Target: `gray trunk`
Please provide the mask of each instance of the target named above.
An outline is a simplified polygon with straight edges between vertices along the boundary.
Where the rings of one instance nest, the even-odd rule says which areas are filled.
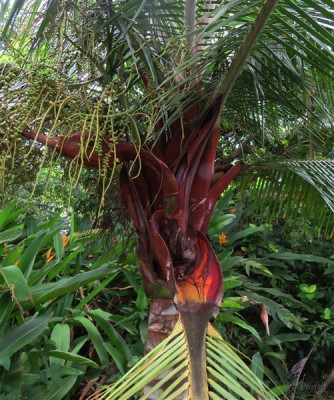
[[[148,333],[147,342],[145,348],[147,353],[169,336],[175,326],[179,318],[179,314],[172,299],[158,298],[151,300],[150,311],[148,325]],[[149,400],[155,400],[160,396],[164,388],[168,388],[171,382],[166,382],[162,387],[149,397]],[[168,370],[164,375],[160,377],[144,388],[144,393],[146,393],[161,379],[168,374]],[[186,399],[188,393],[185,393],[176,399],[181,400]],[[180,386],[184,383],[182,382]]]

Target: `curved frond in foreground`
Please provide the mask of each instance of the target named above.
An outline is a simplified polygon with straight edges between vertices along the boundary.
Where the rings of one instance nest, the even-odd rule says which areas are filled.
[[[243,193],[252,213],[259,214],[263,223],[270,223],[282,217],[289,223],[293,225],[300,218],[304,218],[306,222],[312,220],[318,234],[322,232],[329,237],[334,236],[334,160],[313,160],[311,161],[295,161],[265,162],[249,168],[243,182]]]
[[[170,336],[150,352],[116,383],[109,387],[103,387],[89,399],[120,400],[128,399],[137,394],[141,394],[140,400],[150,399],[153,393],[160,400],[166,399],[170,400],[181,398],[190,399],[189,395],[191,384],[189,362],[189,350],[183,325],[180,319]],[[206,336],[206,359],[208,379],[209,398],[214,400],[223,399],[233,400],[237,399],[254,400],[258,394],[262,399],[273,400],[278,399],[248,367],[241,359],[234,349],[220,337],[210,324]]]

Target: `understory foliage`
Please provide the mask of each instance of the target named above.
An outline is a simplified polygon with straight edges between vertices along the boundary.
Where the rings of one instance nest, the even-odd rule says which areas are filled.
[[[324,371],[331,372],[332,365],[334,333],[333,316],[333,276],[334,260],[332,240],[314,235],[313,230],[305,228],[305,224],[296,216],[297,221],[292,229],[285,222],[284,211],[275,224],[256,224],[251,211],[230,192],[223,197],[218,204],[209,227],[209,233],[211,240],[216,246],[218,257],[224,271],[225,291],[223,302],[215,324],[216,329],[256,363],[260,364],[277,385],[291,385],[287,391],[290,397],[295,382],[297,391],[296,398],[311,398],[312,393],[320,389],[323,382],[322,375]],[[294,365],[298,365],[303,359],[304,363],[298,379],[291,372]]]
[[[147,307],[149,302],[142,289],[135,265],[136,257],[124,248],[133,248],[133,244],[126,237],[113,236],[108,247],[99,230],[80,230],[80,221],[72,214],[70,224],[61,218],[60,213],[47,217],[42,215],[36,218],[22,208],[18,210],[13,202],[0,212],[1,267],[0,272],[0,364],[0,399],[20,399],[29,396],[42,399],[71,397],[70,393],[89,391],[91,386],[87,385],[89,380],[105,382],[106,377],[113,379],[126,371],[136,357],[142,356],[147,330]]]

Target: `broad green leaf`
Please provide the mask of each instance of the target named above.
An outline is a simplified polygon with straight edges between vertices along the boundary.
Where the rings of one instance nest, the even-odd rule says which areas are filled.
[[[234,279],[231,277],[232,278],[225,279],[224,282],[224,289],[225,291],[237,287],[241,286],[243,283],[244,282],[238,279]]]
[[[235,243],[237,240],[242,239],[252,234],[264,231],[266,229],[263,227],[251,227],[243,230],[232,235],[228,238],[228,243],[231,244]]]
[[[18,304],[23,303],[32,299],[32,296],[26,280],[20,269],[16,266],[12,266],[4,267],[0,269],[0,273],[1,272],[6,282],[8,287],[11,291],[14,297]]]
[[[267,267],[264,266],[258,262],[254,260],[250,259],[245,259],[244,258],[243,263],[246,267],[247,268],[252,267],[264,272],[269,275],[273,275],[272,274]]]
[[[137,329],[135,326],[135,324],[130,321],[129,320],[126,316],[122,315],[115,314],[111,314],[100,309],[94,309],[96,310],[91,310],[87,312],[93,313],[98,316],[99,316],[105,320],[113,323],[113,326],[121,328],[127,331],[132,335],[137,335]]]
[[[252,333],[255,337],[261,341],[261,339],[258,333],[255,328],[254,328],[238,317],[227,314],[223,314],[219,316],[219,320],[220,319],[225,322],[231,322],[237,325],[238,325],[244,329],[247,330]]]
[[[0,230],[4,228],[10,221],[10,216],[13,211],[15,208],[15,202],[13,202],[10,204],[4,209],[0,211]]]
[[[32,216],[26,216],[25,220],[27,236],[29,237],[36,234],[38,231],[37,219]]]
[[[209,225],[208,233],[209,235],[220,234],[224,229],[224,227],[231,223],[235,220],[236,216],[235,214],[226,214],[211,220],[210,224]]]
[[[62,236],[59,231],[54,235],[53,240],[53,242],[57,258],[59,260],[62,258],[64,251]]]
[[[123,268],[122,271],[128,280],[129,282],[133,287],[136,292],[138,292],[140,287],[139,288],[138,279],[138,275],[134,274],[133,272],[128,270],[127,268]]]
[[[24,248],[23,246],[19,245],[18,245],[11,249],[10,251],[7,255],[2,261],[1,265],[4,267],[12,265],[15,265],[15,262],[19,261],[21,254]]]
[[[266,357],[266,356],[269,357],[273,357],[280,360],[284,360],[284,354],[275,352],[267,352],[263,355]]]
[[[149,303],[149,299],[146,296],[143,289],[144,288],[140,288],[137,296],[136,303],[136,308],[140,311],[142,311],[146,310]]]
[[[237,265],[242,265],[244,261],[244,258],[242,257],[237,256],[233,257],[226,256],[226,253],[218,253],[218,256],[217,254],[218,259],[221,264],[223,271],[223,273],[228,271],[229,270],[233,267]],[[228,252],[228,253],[232,254],[229,252]]]
[[[118,277],[119,272],[117,272],[111,276],[107,279],[106,279],[87,295],[86,295],[84,299],[81,300],[79,304],[74,308],[77,310],[81,310],[84,306],[84,305],[88,303],[102,290],[113,280],[114,280],[117,275]]]
[[[237,302],[233,301],[231,301],[226,299],[224,300],[223,301],[221,305],[222,308],[230,308],[243,309],[244,307]]]
[[[73,234],[78,231],[78,222],[74,212],[73,208],[71,208],[71,214],[70,223],[71,221],[70,228],[70,236],[72,239]]]
[[[301,290],[305,293],[311,294],[315,292],[317,288],[317,285],[310,285],[310,286],[306,284],[301,284],[300,287]]]
[[[11,362],[10,357],[4,357],[6,358],[1,358],[0,361],[0,366],[1,366],[7,371],[11,370],[10,369]]]
[[[297,300],[292,296],[289,294],[285,293],[280,290],[276,288],[271,288],[259,287],[258,290],[266,292],[281,299],[286,299],[288,300],[311,313],[313,312],[313,310],[302,302],[298,300]],[[247,284],[248,288],[254,289],[254,288],[251,284]],[[255,293],[251,293],[252,296],[256,295]]]
[[[7,321],[12,311],[15,307],[15,303],[12,301],[11,294],[10,292],[5,292],[0,298],[0,336],[3,336],[4,332],[7,327]]]
[[[20,237],[23,232],[24,225],[22,224],[14,227],[12,227],[6,230],[7,231],[0,232],[0,244],[4,243],[5,242],[10,242]]]
[[[87,314],[94,319],[94,320],[102,329],[108,336],[110,340],[117,350],[122,354],[124,361],[129,361],[132,356],[128,346],[125,341],[116,330],[106,319],[101,316],[99,312],[91,311],[87,311]]]
[[[42,248],[48,245],[51,249],[53,245],[53,238],[57,232],[58,234],[62,228],[63,227],[59,224],[56,224],[56,228],[55,226],[52,230],[51,228],[46,231],[46,235],[45,236],[42,240],[41,244],[41,248]]]
[[[48,281],[50,281],[68,265],[69,265],[70,261],[74,258],[83,250],[84,246],[82,245],[78,247],[73,249],[72,250],[72,251],[61,261],[57,264],[57,262],[48,273]]]
[[[46,400],[62,400],[64,397],[71,389],[74,385],[77,379],[77,376],[67,376],[69,377],[62,378],[61,381],[57,381],[57,383],[53,383],[48,389],[49,389],[47,395]]]
[[[104,341],[101,335],[98,330],[92,322],[87,318],[79,316],[79,317],[74,318],[74,320],[80,323],[86,330],[88,334],[88,335],[92,342],[102,365],[107,363],[108,361],[108,357],[107,352],[104,346]]]
[[[333,263],[333,260],[313,255],[307,254],[299,254],[287,252],[283,253],[277,253],[269,256],[272,258],[277,258],[283,260],[292,261],[297,260],[320,263]]]
[[[104,346],[107,351],[115,362],[115,363],[122,374],[124,374],[124,369],[126,365],[126,363],[123,356],[118,349],[117,349],[109,343],[108,342],[104,342]]]
[[[329,308],[325,308],[324,313],[324,319],[329,320],[331,319],[331,310]]]
[[[283,343],[283,342],[294,341],[304,341],[309,339],[310,335],[308,334],[289,333],[285,333],[287,334],[281,334],[275,335],[275,339],[276,339]]]
[[[76,363],[77,363],[90,367],[99,369],[100,368],[98,364],[97,364],[93,361],[87,358],[71,352],[56,350],[51,350],[53,351],[49,351],[50,361],[58,359],[58,362],[54,361],[52,362],[55,363],[59,363],[60,365],[64,365],[65,361],[70,361]]]
[[[47,326],[50,321],[52,317],[52,313],[38,317],[32,318],[29,321],[22,325],[13,329],[10,333],[3,337],[0,343],[0,359],[9,357],[22,348],[28,344],[32,343],[48,326]]]
[[[80,287],[86,285],[91,282],[104,278],[109,275],[115,272],[115,269],[111,269],[110,267],[101,267],[95,270],[82,273],[70,278],[65,278],[61,279],[57,282],[37,285],[31,287],[31,292],[34,303],[28,302],[23,305],[23,309],[28,309],[33,306],[33,304],[37,305],[65,294],[76,290]]]
[[[19,261],[18,265],[25,277],[28,278],[33,268],[34,263],[37,255],[41,247],[43,239],[45,238],[46,234],[47,233],[41,233],[29,246],[24,252]]]
[[[249,300],[253,300],[257,302],[263,303],[267,309],[269,314],[277,321],[282,321],[287,327],[291,328],[296,327],[294,328],[300,329],[300,322],[289,310],[285,308],[280,304],[264,296],[259,295],[251,291],[238,291],[238,294],[242,296],[248,296]],[[292,296],[288,295],[287,299],[290,301],[303,307],[304,304],[294,299]],[[280,297],[281,290],[276,293]],[[287,297],[281,297],[285,299]],[[276,292],[273,293],[275,296]]]
[[[140,321],[139,328],[140,336],[143,343],[144,344],[146,344],[147,340],[148,330],[147,322],[145,321]]]
[[[51,340],[55,343],[56,347],[56,350],[62,352],[67,352],[69,348],[70,344],[70,328],[68,324],[56,324],[53,329],[52,333],[51,334]],[[58,364],[63,365],[66,363],[62,360],[56,359],[57,358],[50,357],[50,364]]]
[[[41,231],[46,231],[50,229],[54,228],[55,225],[59,220],[62,212],[61,211],[57,213],[51,218],[51,219],[45,222],[42,222],[38,227],[40,232]],[[53,233],[52,236],[53,238]]]
[[[262,381],[263,381],[263,363],[261,355],[258,351],[257,353],[254,354],[252,358],[252,362],[251,369],[254,374]]]

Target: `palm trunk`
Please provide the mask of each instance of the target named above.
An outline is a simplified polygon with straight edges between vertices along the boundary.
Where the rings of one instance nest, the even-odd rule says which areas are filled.
[[[179,318],[179,314],[176,308],[172,299],[164,298],[154,298],[151,300],[148,327],[148,331],[147,342],[145,347],[145,351],[149,352],[165,339],[167,338],[174,328],[175,325]]]
[[[153,298],[151,301],[148,325],[148,333],[147,342],[145,348],[146,353],[150,351],[165,339],[167,338],[174,328],[179,318],[179,314],[172,299],[162,298]],[[171,382],[166,382],[162,387],[149,397],[149,400],[157,399],[165,389],[169,386]],[[160,380],[166,375],[161,375],[158,379],[152,382],[144,388],[144,393],[146,393]],[[180,395],[177,400],[187,399],[187,391]],[[168,372],[164,373],[168,375]],[[180,386],[182,386],[181,382]]]

